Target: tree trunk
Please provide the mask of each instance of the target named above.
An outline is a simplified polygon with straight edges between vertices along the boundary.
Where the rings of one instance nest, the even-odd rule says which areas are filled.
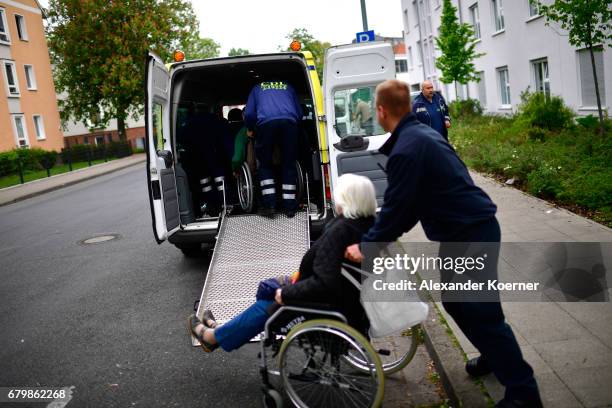
[[[599,89],[594,55],[593,46],[592,44],[589,44],[589,50],[591,58],[592,67],[594,79],[596,95],[600,125],[600,133],[603,137],[605,134],[604,120]]]
[[[119,138],[121,141],[125,141],[127,138],[125,126],[125,119],[123,118],[117,118],[117,123]]]
[[[458,102],[460,100],[458,88],[458,82],[456,81],[454,81],[455,93],[455,98]]]

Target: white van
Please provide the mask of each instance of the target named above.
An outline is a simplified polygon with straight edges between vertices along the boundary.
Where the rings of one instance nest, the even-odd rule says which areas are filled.
[[[331,192],[338,177],[345,173],[363,174],[374,181],[380,205],[386,187],[385,160],[377,151],[388,137],[376,122],[373,95],[376,84],[395,77],[394,55],[390,43],[374,42],[333,47],[327,50],[325,57],[324,87],[322,91],[310,52],[293,52],[185,61],[167,66],[154,54],[149,54],[146,70],[146,82],[147,178],[154,234],[158,243],[167,240],[189,255],[199,252],[202,243],[214,244],[222,217],[239,213],[237,186],[230,170],[225,175],[224,210],[219,214],[207,214],[203,209],[207,206],[194,200],[199,188],[197,169],[203,159],[187,161],[190,152],[182,127],[190,120],[189,111],[200,109],[221,119],[222,112],[231,106],[244,105],[253,85],[266,80],[283,80],[293,84],[306,113],[300,125],[302,135],[299,144],[299,164],[304,182],[304,193],[300,195],[302,208],[308,207],[309,230],[312,235],[319,233],[334,211]],[[372,117],[371,126],[353,122],[356,97],[369,104]],[[229,169],[228,157],[223,157],[223,167]],[[360,128],[358,135],[350,132]],[[342,105],[344,109],[334,108]]]

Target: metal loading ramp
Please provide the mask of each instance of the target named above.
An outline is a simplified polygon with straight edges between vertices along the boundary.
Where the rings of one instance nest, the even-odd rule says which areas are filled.
[[[306,212],[298,212],[292,219],[278,213],[273,219],[255,215],[226,216],[222,219],[216,244],[198,307],[197,315],[201,320],[204,309],[210,309],[220,324],[230,320],[254,302],[258,284],[261,280],[281,275],[288,275],[298,270],[301,259],[309,247],[309,220]],[[192,337],[193,345],[200,344]]]

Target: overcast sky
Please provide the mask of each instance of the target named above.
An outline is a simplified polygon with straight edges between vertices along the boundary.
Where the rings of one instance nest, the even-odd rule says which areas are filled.
[[[317,39],[335,44],[350,43],[355,36],[355,32],[362,31],[360,0],[312,0],[306,1],[258,0],[192,0],[193,7],[200,21],[200,36],[209,37],[221,44],[221,56],[226,55],[230,48],[246,48],[253,53],[274,52],[280,44],[287,47],[288,43],[284,37],[295,28],[305,28]],[[402,36],[401,0],[367,0],[368,26],[378,34],[385,36]],[[40,0],[41,6],[48,6],[48,0]]]

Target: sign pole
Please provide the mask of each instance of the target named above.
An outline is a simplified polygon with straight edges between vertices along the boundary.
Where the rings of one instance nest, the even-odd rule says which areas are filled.
[[[368,31],[367,13],[366,9],[366,5],[365,1],[367,0],[361,0],[361,11],[362,15],[363,31]]]

